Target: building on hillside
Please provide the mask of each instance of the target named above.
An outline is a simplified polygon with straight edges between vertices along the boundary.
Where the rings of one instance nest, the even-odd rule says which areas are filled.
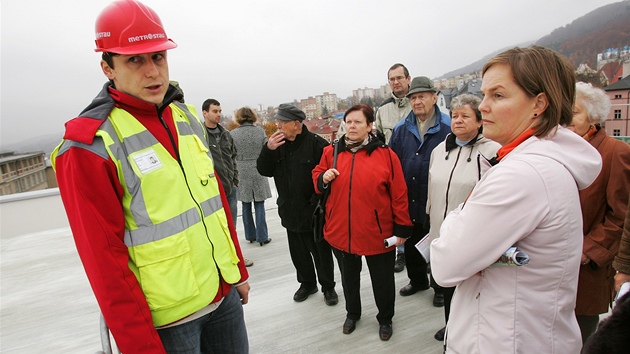
[[[392,93],[391,88],[388,83],[384,85],[382,85],[376,90],[375,94],[377,99],[380,99],[385,100],[391,97]]]
[[[587,63],[581,63],[576,70],[576,74],[589,75],[594,75],[598,72],[590,67]]]
[[[318,110],[317,116],[321,116],[338,110],[338,103],[339,101],[336,94],[331,94],[327,92],[324,92],[323,95],[318,95],[315,97]]]
[[[609,136],[630,136],[630,75],[627,75],[626,77],[609,86],[605,87],[604,90],[610,98],[611,102],[611,109],[608,117],[604,125],[606,131]]]
[[[612,85],[622,79],[624,73],[623,71],[624,67],[623,63],[616,61],[612,62],[605,63],[600,70],[600,74],[604,77],[604,83],[608,85]]]
[[[480,90],[482,82],[482,79],[478,78],[474,78],[464,82],[463,81],[460,85],[450,88],[441,89],[442,97],[438,96],[438,105],[443,112],[448,113],[450,109],[450,104],[453,98],[459,95],[468,93],[483,98]],[[444,101],[444,108],[440,106],[442,98]]]
[[[257,104],[256,107],[255,111],[257,115],[258,118],[263,121],[267,121],[269,119],[268,112],[268,108],[266,108],[262,105],[264,104]]]
[[[370,99],[374,100],[375,98],[375,91],[374,89],[365,87],[366,88],[353,90],[353,98],[354,104],[356,104],[360,103],[365,99]]]
[[[625,45],[627,46],[616,48],[610,48],[597,55],[597,70],[605,79],[605,85],[611,85],[622,79],[624,77],[630,75],[630,45]]]
[[[306,99],[302,99],[298,107],[299,108],[305,113],[307,119],[308,119],[320,116],[320,112],[318,109],[317,101],[316,98],[310,96]]]
[[[44,189],[48,188],[46,172],[46,167],[45,152],[26,153],[17,155],[13,152],[7,152],[5,153],[0,153],[0,167],[2,173],[0,183],[0,195],[7,195],[17,193]]]
[[[331,142],[337,137],[340,124],[342,120],[336,119],[334,115],[330,115],[326,117],[321,117],[310,119],[304,120],[303,124],[304,123],[309,131],[316,134],[320,136],[329,142]]]
[[[450,101],[448,101],[448,106],[446,97],[442,91],[438,91],[436,104],[437,104],[441,112],[446,113],[444,114],[450,115],[450,111],[449,109],[450,105]]]
[[[332,93],[325,92],[321,95],[317,95],[314,97],[310,96],[306,99],[301,99],[299,103],[296,106],[305,113],[307,119],[315,118],[320,116],[325,115],[338,110],[340,100],[338,98],[336,94]]]
[[[612,62],[619,61],[625,61],[630,59],[630,45],[625,45],[627,46],[616,48],[610,48],[605,50],[597,55],[597,67],[599,71],[605,64]]]

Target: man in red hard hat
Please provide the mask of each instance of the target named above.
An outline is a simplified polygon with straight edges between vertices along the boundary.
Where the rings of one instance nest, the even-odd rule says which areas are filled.
[[[247,303],[249,290],[248,277],[229,209],[225,192],[216,176],[210,152],[207,147],[204,129],[193,108],[182,103],[182,93],[169,83],[167,51],[178,46],[167,37],[159,17],[153,10],[137,1],[123,0],[112,3],[102,11],[96,22],[96,51],[102,52],[101,70],[109,80],[91,104],[75,118],[67,122],[64,139],[51,156],[57,175],[61,195],[80,257],[101,310],[119,348],[124,353],[248,353],[248,342],[242,306]]]

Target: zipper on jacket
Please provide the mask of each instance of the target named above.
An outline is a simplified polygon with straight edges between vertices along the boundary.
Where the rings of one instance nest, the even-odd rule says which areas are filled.
[[[180,155],[173,136],[171,131],[165,121],[159,109],[158,110],[158,116],[160,121],[166,130],[170,141],[175,151],[178,163],[184,177],[185,182],[191,198],[197,207],[200,213],[200,219],[205,231],[206,238],[212,246],[212,255],[215,266],[220,277],[221,272],[219,267],[216,261],[215,254],[215,247],[208,235],[208,229],[206,223],[205,225],[204,213],[203,209],[199,203],[195,198],[193,194],[187,179],[185,170],[181,161]],[[173,118],[174,125],[176,124],[174,116]]]
[[[352,183],[353,172],[355,159],[355,154],[356,153],[352,152],[351,169],[349,179],[349,185],[348,206],[348,253],[351,253],[351,238],[352,240],[351,215]]]
[[[377,210],[374,210],[376,220],[380,233],[382,234],[383,232],[380,222]]]
[[[169,137],[171,144],[176,155],[177,160],[183,172],[183,167],[181,163],[181,160],[179,152],[176,144],[171,131],[163,118],[163,117],[160,111],[158,109],[158,116],[161,123],[165,129]],[[174,122],[174,117],[173,120]]]
[[[450,186],[451,184],[454,171],[459,161],[459,158],[461,154],[462,148],[460,145],[459,150],[456,159],[456,161],[450,173],[449,178],[447,185],[445,200],[445,208],[443,218],[444,219],[446,218],[448,211],[449,198]]]

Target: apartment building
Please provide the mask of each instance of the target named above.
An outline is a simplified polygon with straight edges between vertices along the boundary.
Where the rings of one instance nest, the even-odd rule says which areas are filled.
[[[604,90],[610,98],[611,102],[611,107],[608,118],[605,123],[605,130],[609,136],[630,136],[630,74],[624,78],[604,88]]]
[[[13,151],[5,153],[0,153],[0,167],[1,171],[0,190],[0,195],[7,195],[17,193],[44,189],[48,188],[46,173],[46,164],[44,152],[40,152],[21,154],[16,155]]]
[[[338,108],[338,99],[336,94],[331,94],[327,92],[324,92],[323,95],[318,95],[315,97],[317,106],[319,110],[319,114],[316,116],[320,116],[324,115],[324,109],[328,113],[335,112]]]
[[[299,108],[305,113],[307,119],[309,119],[320,116],[320,111],[317,104],[317,99],[309,96],[307,99],[301,99],[300,103],[298,107]]]
[[[353,99],[355,103],[356,104],[362,102],[362,100],[370,98],[370,99],[374,100],[375,98],[375,89],[366,87],[362,89],[361,88],[354,90],[353,91]]]

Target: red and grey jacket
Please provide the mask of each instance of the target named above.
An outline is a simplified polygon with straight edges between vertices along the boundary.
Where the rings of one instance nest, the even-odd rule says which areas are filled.
[[[99,305],[109,327],[122,351],[132,353],[165,353],[153,322],[145,296],[128,264],[129,260],[128,247],[124,244],[125,218],[122,206],[123,188],[116,169],[116,165],[107,154],[102,139],[94,136],[114,106],[124,109],[131,114],[177,159],[177,134],[168,134],[176,131],[169,103],[182,96],[173,87],[169,88],[163,105],[159,108],[155,105],[132,97],[116,90],[108,83],[88,107],[77,117],[66,124],[65,142],[61,147],[55,161],[57,177],[61,194],[78,252]],[[243,260],[232,219],[228,214],[227,219],[232,240],[236,248],[239,259]],[[220,301],[233,287],[222,279],[217,295],[212,302]],[[240,282],[247,280],[248,274],[242,262],[239,262]],[[229,205],[219,182],[222,205]]]

